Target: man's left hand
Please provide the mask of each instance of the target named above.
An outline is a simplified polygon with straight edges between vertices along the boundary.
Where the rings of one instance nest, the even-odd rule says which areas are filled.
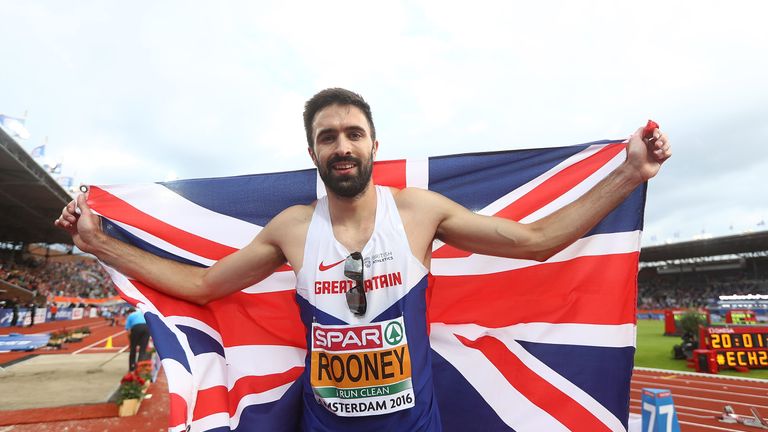
[[[640,127],[630,138],[627,147],[627,162],[636,172],[640,177],[642,181],[646,181],[656,175],[659,170],[662,163],[671,157],[671,149],[669,138],[657,128],[653,130],[652,136],[643,139],[643,132],[644,128]]]

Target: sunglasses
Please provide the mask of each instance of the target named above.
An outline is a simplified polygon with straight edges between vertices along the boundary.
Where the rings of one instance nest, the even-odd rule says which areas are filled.
[[[356,315],[361,316],[365,314],[367,307],[367,302],[364,287],[363,264],[363,258],[361,252],[353,252],[346,258],[344,266],[344,275],[355,282],[355,286],[351,289],[347,290],[346,294],[346,298],[349,309]]]

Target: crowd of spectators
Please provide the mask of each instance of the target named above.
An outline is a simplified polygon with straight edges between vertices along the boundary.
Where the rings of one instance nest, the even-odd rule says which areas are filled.
[[[647,268],[642,270],[638,279],[638,309],[687,308],[694,308],[703,307],[715,303],[720,295],[735,295],[758,294],[768,295],[768,275],[762,266],[747,266],[746,268],[721,271],[693,271],[670,274],[658,274],[655,268]]]
[[[116,293],[105,271],[95,260],[87,259],[64,261],[54,261],[39,257],[30,257],[20,261],[13,261],[0,258],[0,279],[9,283],[31,291],[37,296],[51,297],[58,296],[89,298],[102,298],[114,296]]]

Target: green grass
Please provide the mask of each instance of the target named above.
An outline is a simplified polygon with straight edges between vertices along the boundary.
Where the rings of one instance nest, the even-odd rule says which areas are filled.
[[[672,347],[677,344],[681,344],[681,338],[673,336],[664,336],[664,320],[638,320],[637,327],[637,350],[635,356],[635,366],[692,372],[696,370],[687,368],[685,360],[675,360],[672,356]],[[733,376],[755,378],[768,379],[768,369],[754,369],[746,373],[737,372],[733,370],[725,370],[720,372],[720,374]]]

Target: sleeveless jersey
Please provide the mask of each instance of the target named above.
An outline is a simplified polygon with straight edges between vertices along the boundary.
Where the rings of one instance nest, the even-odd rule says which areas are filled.
[[[302,376],[303,408],[302,427],[307,431],[371,430],[390,431],[441,431],[441,425],[432,383],[431,358],[426,318],[426,292],[429,271],[412,254],[400,216],[391,192],[388,188],[376,186],[377,202],[374,231],[362,251],[349,251],[334,238],[326,196],[318,200],[307,234],[303,265],[297,276],[297,299],[307,334],[308,351],[305,372]],[[347,303],[345,292],[356,284],[344,274],[345,260],[353,252],[361,252],[363,259],[363,282],[367,303],[367,312],[362,316],[353,315]]]

